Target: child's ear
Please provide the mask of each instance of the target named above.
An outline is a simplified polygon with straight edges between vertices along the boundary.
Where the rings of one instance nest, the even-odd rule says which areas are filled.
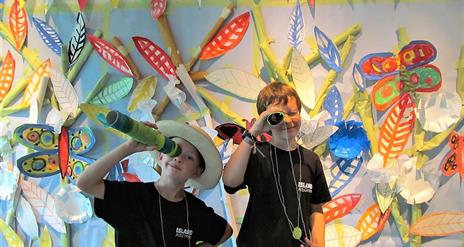
[[[157,158],[158,161],[162,161],[163,159],[163,155],[164,154],[160,153]]]

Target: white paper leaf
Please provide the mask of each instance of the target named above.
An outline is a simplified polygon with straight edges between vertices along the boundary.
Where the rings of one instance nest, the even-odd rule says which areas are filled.
[[[220,69],[212,72],[207,75],[206,79],[213,84],[218,87],[240,98],[244,98],[251,101],[256,101],[259,92],[262,88],[266,86],[266,83],[252,75],[242,71],[235,69]]]
[[[34,212],[39,221],[43,219],[45,221],[52,227],[56,230],[61,233],[66,233],[65,226],[63,220],[58,217],[55,206],[54,198],[43,189],[39,187],[34,183],[23,179],[20,183],[22,189],[25,197],[34,209]]]
[[[20,227],[29,238],[34,239],[38,238],[38,227],[36,219],[31,206],[27,200],[23,197],[21,196],[19,200],[18,207],[16,214],[16,218]]]
[[[358,245],[361,239],[361,235],[360,231],[355,228],[351,226],[340,223],[333,222],[325,226],[325,245],[328,247],[337,247],[341,246],[348,247],[353,247]]]
[[[310,69],[303,56],[300,52],[293,48],[292,50],[291,65],[290,63],[292,73],[293,81],[295,85],[296,90],[304,105],[311,109],[314,108],[315,102],[315,88],[314,81]]]
[[[51,74],[50,78],[52,83],[56,98],[60,106],[61,111],[68,113],[72,116],[75,116],[78,109],[79,99],[78,95],[76,91],[70,81],[62,73],[55,69],[51,69]]]

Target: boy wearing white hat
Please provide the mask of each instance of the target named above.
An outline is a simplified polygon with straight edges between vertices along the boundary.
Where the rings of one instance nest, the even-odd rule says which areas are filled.
[[[178,144],[183,152],[175,158],[159,153],[157,160],[162,170],[160,179],[154,183],[136,183],[109,181],[103,179],[114,165],[127,156],[136,152],[156,150],[154,146],[148,146],[134,140],[130,140],[122,144],[87,168],[78,180],[78,187],[83,191],[95,197],[95,213],[116,229],[116,246],[157,246],[164,247],[197,246],[196,242],[202,242],[201,246],[216,246],[222,243],[232,235],[232,229],[229,224],[202,201],[184,190],[185,184],[198,189],[207,189],[212,188],[218,183],[222,169],[222,161],[217,150],[209,136],[200,129],[179,122],[166,120],[158,122],[157,126],[158,130]]]

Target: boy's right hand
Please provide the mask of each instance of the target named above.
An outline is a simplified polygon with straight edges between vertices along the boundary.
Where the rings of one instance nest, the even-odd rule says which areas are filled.
[[[156,150],[156,146],[152,146],[144,144],[133,139],[130,139],[124,143],[123,144],[129,153],[133,153],[147,151],[151,151]],[[157,128],[156,124],[144,121],[143,123],[147,126],[152,128],[157,129]]]
[[[267,117],[271,114],[277,112],[282,112],[282,109],[276,106],[272,105],[270,105],[266,111],[262,112],[256,120],[256,121],[249,131],[252,135],[256,137],[271,130],[271,126],[269,125],[267,121]]]

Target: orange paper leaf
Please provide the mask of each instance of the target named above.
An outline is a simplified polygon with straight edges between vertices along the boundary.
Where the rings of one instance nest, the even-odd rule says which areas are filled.
[[[383,155],[385,164],[389,160],[399,156],[407,143],[410,135],[414,126],[415,118],[414,107],[414,103],[409,93],[404,95],[396,105],[389,112],[380,130],[379,142],[379,153]]]
[[[9,16],[9,23],[10,29],[12,33],[15,45],[18,50],[20,50],[26,38],[27,33],[28,29],[27,17],[27,13],[24,7],[21,7],[17,0],[15,0],[12,5],[11,8]]]
[[[242,39],[246,32],[249,25],[250,14],[247,12],[235,18],[218,32],[218,34],[205,46],[201,52],[200,56],[200,60],[205,60],[210,59],[221,56],[238,45]]]
[[[15,61],[12,56],[10,52],[8,51],[6,56],[0,69],[0,100],[1,102],[10,89],[14,78],[15,70]]]
[[[361,241],[367,240],[375,234],[382,230],[390,214],[390,209],[382,216],[381,211],[377,203],[375,203],[363,213],[357,223],[356,227],[361,233]]]
[[[51,59],[48,59],[44,62],[38,67],[36,69],[33,73],[31,77],[27,87],[26,88],[23,96],[21,101],[21,105],[30,105],[30,101],[32,97],[33,94],[37,91],[43,76],[49,76],[49,70],[51,65],[50,60]]]
[[[329,202],[324,204],[323,207],[323,213],[325,217],[325,222],[328,223],[336,219],[341,218],[351,212],[353,208],[355,208],[358,203],[360,200],[362,195],[353,193],[354,194],[348,194],[337,197],[333,199]]]
[[[458,233],[464,233],[464,212],[435,212],[428,215],[422,216],[416,223],[412,225],[410,229],[410,233],[414,235],[435,237],[440,236],[447,236]]]

